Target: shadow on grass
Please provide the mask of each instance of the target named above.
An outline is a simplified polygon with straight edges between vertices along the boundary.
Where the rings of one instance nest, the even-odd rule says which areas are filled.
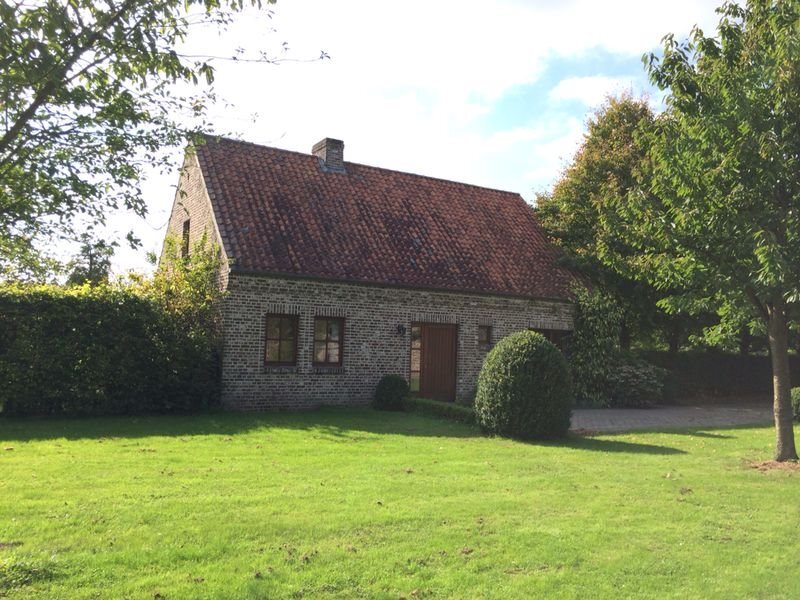
[[[169,415],[155,416],[78,418],[0,418],[0,442],[20,442],[40,440],[127,439],[155,437],[230,436],[252,432],[265,433],[280,430],[306,431],[311,438],[345,442],[360,440],[373,435],[395,435],[417,437],[460,438],[484,438],[477,427],[425,415],[410,413],[377,412],[366,408],[334,408],[328,407],[310,411],[258,413],[236,413],[218,412],[180,416]],[[665,446],[595,437],[582,437],[573,435],[563,440],[528,442],[532,445],[569,448],[582,451],[665,455],[686,454],[681,450]]]
[[[671,455],[688,454],[684,451],[673,447],[609,439],[602,439],[591,437],[570,436],[567,440],[559,442],[551,442],[546,445],[596,452],[624,453],[639,454]]]
[[[345,440],[360,437],[366,434],[386,434],[431,437],[463,438],[481,436],[480,431],[475,427],[409,413],[378,412],[367,408],[344,408],[327,407],[314,410],[285,412],[239,413],[221,411],[190,415],[162,415],[68,418],[0,418],[0,441],[28,441],[62,439],[71,440],[113,438],[182,437],[214,435],[227,436],[255,431],[267,432],[279,429],[308,431],[313,437]]]

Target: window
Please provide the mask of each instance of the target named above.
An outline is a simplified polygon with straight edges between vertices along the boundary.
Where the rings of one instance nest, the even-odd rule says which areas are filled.
[[[421,343],[421,327],[418,325],[412,325],[411,330],[411,351],[410,362],[409,385],[410,391],[417,394],[420,390],[421,355],[422,346]]]
[[[296,365],[297,345],[298,319],[297,315],[266,315],[266,337],[265,364],[272,366],[292,366]]]
[[[491,348],[492,344],[492,326],[488,325],[478,325],[478,344],[481,349],[487,349]]]
[[[343,350],[344,318],[315,317],[314,338],[313,364],[319,366],[340,366],[342,362]]]
[[[188,219],[183,222],[182,238],[181,253],[181,257],[188,257],[190,250],[190,220]]]
[[[567,330],[539,329],[531,328],[531,330],[541,334],[558,348],[563,351],[566,349],[571,332]]]

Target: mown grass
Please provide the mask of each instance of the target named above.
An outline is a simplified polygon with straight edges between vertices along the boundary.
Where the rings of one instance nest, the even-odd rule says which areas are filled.
[[[301,414],[246,415],[76,420],[0,420],[0,594],[15,598],[348,598],[713,597],[800,598],[800,472],[754,470],[747,462],[770,457],[772,433],[763,428],[689,432],[643,433],[571,439],[561,443],[532,444],[482,437],[472,427],[416,415],[333,409]]]

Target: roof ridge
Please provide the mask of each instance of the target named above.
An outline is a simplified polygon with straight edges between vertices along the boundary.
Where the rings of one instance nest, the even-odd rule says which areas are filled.
[[[473,188],[491,191],[515,196],[522,200],[526,205],[531,206],[522,196],[519,192],[490,187],[446,178],[406,171],[351,161],[342,161],[346,164],[350,164],[365,168],[394,173],[448,183],[466,186]],[[302,156],[309,158],[314,157],[313,154],[271,146],[245,140],[242,140],[227,136],[212,134],[202,134],[203,137],[240,144]]]

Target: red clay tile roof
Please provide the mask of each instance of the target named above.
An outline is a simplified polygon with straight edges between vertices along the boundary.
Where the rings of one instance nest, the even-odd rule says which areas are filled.
[[[532,210],[518,194],[347,162],[344,173],[323,171],[318,157],[221,138],[211,138],[196,151],[227,255],[233,259],[232,270],[420,288],[520,296],[532,298],[568,299],[572,275],[557,263],[558,251],[546,241]]]

